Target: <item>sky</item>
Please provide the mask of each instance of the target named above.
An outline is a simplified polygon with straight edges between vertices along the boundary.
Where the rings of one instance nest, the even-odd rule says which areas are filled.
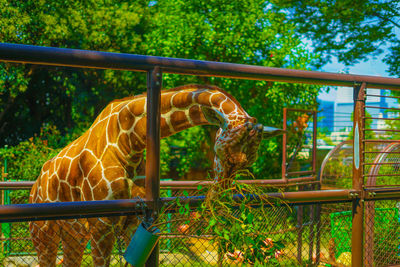
[[[337,59],[333,58],[332,62],[326,65],[322,69],[322,71],[326,72],[341,73],[346,72],[344,73],[363,75],[369,75],[385,77],[391,77],[387,71],[388,65],[383,62],[384,54],[387,54],[387,48],[382,48],[384,49],[384,53],[377,57],[370,56],[367,61],[358,63],[353,66],[345,66],[344,64],[338,63]],[[337,91],[332,88],[329,93],[321,92],[317,99],[321,99],[319,100],[335,101],[337,97]],[[394,28],[394,32],[400,40],[400,29]]]
[[[368,61],[359,63],[353,66],[349,67],[337,62],[336,58],[330,63],[324,66],[322,70],[325,72],[329,72],[338,73],[345,72],[350,74],[367,75],[379,76],[386,77],[390,77],[389,73],[386,72],[388,65],[384,63],[382,59],[383,59],[384,55],[380,55],[379,57],[373,58],[371,57]],[[321,99],[319,100],[335,101],[337,96],[337,91],[332,88],[329,93],[321,92],[317,99]]]

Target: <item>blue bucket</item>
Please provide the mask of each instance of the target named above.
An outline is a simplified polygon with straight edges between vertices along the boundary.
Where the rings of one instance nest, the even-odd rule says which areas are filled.
[[[145,263],[153,250],[159,239],[159,235],[156,235],[161,231],[157,228],[152,232],[148,231],[142,222],[137,229],[128,246],[123,256],[128,263],[135,267],[139,267],[144,266]]]

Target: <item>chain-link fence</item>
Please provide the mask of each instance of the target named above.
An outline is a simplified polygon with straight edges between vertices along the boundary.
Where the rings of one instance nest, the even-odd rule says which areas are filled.
[[[279,266],[351,266],[352,202],[341,202],[326,204],[316,202],[312,204],[302,205],[293,204],[270,207],[266,210],[268,219],[260,227],[269,238],[271,242],[279,242],[283,244],[282,248],[275,251],[274,258]],[[1,224],[1,266],[38,266],[38,249],[43,249],[40,243],[46,244],[46,248],[54,247],[55,264],[61,264],[71,259],[63,258],[67,250],[78,250],[67,255],[78,255],[78,251],[82,246],[82,256],[80,266],[92,266],[94,261],[92,253],[95,249],[90,238],[90,233],[98,228],[97,222],[109,221],[112,235],[107,236],[108,241],[113,242],[109,262],[109,266],[125,266],[123,255],[134,231],[124,230],[118,219],[123,217],[104,217],[100,218],[79,219],[27,222],[13,222]],[[160,227],[159,256],[160,266],[242,266],[242,258],[237,255],[230,255],[225,251],[220,251],[212,233],[206,230],[207,222],[191,220],[178,212],[163,214]],[[365,266],[386,266],[400,264],[400,224],[399,207],[397,200],[384,200],[366,202],[365,223]],[[9,204],[26,203],[26,190],[16,190],[8,192],[12,200]],[[54,231],[40,230],[31,236],[29,228],[30,223],[39,226],[52,225]],[[181,196],[183,191],[167,189],[162,191],[162,195],[171,196]],[[185,189],[186,194],[195,194],[196,190]],[[266,258],[265,266],[270,266]],[[69,240],[61,243],[60,239]],[[7,191],[2,191],[5,196]]]

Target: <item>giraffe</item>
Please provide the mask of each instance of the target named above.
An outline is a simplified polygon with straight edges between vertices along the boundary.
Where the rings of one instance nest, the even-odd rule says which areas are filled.
[[[136,168],[142,160],[146,142],[146,94],[143,94],[114,101],[108,104],[85,133],[61,150],[59,154],[45,163],[37,180],[32,188],[29,199],[30,203],[41,203],[121,199],[127,199],[139,196],[144,198],[144,187],[135,178]],[[213,124],[219,126],[214,149],[216,153],[214,161],[215,179],[229,177],[236,171],[247,167],[255,161],[258,147],[262,138],[271,137],[282,133],[282,130],[257,124],[256,119],[247,114],[236,99],[223,90],[215,86],[203,85],[188,85],[161,91],[161,139],[196,125]],[[95,266],[108,266],[114,241],[114,230],[138,223],[135,218],[121,217],[67,220],[59,221],[38,221],[30,223],[31,237],[38,255],[38,260],[41,267],[55,265],[59,243],[61,242],[64,253],[63,266],[80,266],[84,250],[89,240],[91,242],[93,262]]]

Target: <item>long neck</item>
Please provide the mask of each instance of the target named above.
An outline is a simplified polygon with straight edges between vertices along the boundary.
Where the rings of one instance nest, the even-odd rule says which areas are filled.
[[[253,120],[243,109],[238,102],[229,95],[220,89],[206,86],[193,85],[191,86],[179,87],[174,89],[162,91],[161,98],[161,119],[160,123],[161,129],[161,138],[169,136],[181,131],[198,125],[213,124],[218,124],[222,122],[210,119],[209,114],[204,114],[204,108],[207,108],[216,114],[223,118],[223,122],[227,128],[233,128],[238,124]],[[117,101],[114,102],[116,106],[120,106],[118,114],[118,126],[109,123],[108,128],[118,129],[119,132],[114,135],[118,141],[118,146],[127,153],[143,150],[145,146],[146,134],[146,96],[142,95],[132,99]]]
[[[204,114],[204,107],[216,113],[223,119],[223,123],[229,128],[234,127],[239,123],[251,117],[241,108],[241,107],[238,103],[223,91],[212,88],[206,88],[198,86],[193,86],[183,90],[178,90],[174,89],[163,92],[161,96],[161,138],[166,137],[181,131],[195,126],[209,124],[216,124],[220,127],[221,121],[213,120],[208,114]]]

